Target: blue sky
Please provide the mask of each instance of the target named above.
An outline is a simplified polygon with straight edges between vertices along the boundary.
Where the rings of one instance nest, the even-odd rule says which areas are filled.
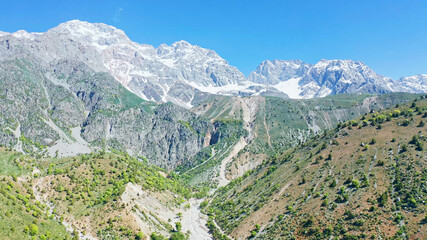
[[[268,59],[300,59],[306,62],[315,63],[321,59],[350,59],[363,61],[380,74],[396,78],[427,72],[427,1],[423,0],[314,0],[299,1],[271,0],[258,1],[246,0],[190,0],[170,1],[166,0],[114,1],[82,1],[78,0],[66,1],[3,1],[0,10],[0,31],[13,32],[22,29],[29,31],[45,31],[65,21],[77,19],[93,22],[103,22],[123,29],[132,40],[157,46],[162,43],[170,44],[179,40],[185,40],[191,43],[214,50],[231,64],[237,67],[247,76],[262,61]]]

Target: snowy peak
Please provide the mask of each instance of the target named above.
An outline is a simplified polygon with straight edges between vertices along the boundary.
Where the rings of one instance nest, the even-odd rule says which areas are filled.
[[[50,64],[59,60],[70,60],[83,62],[97,72],[108,72],[125,87],[146,100],[157,102],[172,102],[188,108],[192,106],[191,102],[197,97],[198,92],[213,88],[217,92],[222,92],[226,93],[231,89],[234,95],[240,85],[246,81],[244,75],[236,68],[230,65],[214,51],[197,46],[184,41],[179,41],[169,45],[163,44],[156,48],[150,45],[136,43],[130,40],[123,31],[111,26],[100,23],[90,23],[77,20],[73,20],[61,24],[45,33],[38,34],[19,31],[13,34],[4,34],[0,35],[13,35],[14,40],[7,42],[6,50],[8,54],[0,55],[0,59],[4,56],[13,56],[15,50],[14,46],[25,47],[24,51],[31,53],[43,62]]]
[[[427,74],[420,74],[408,77],[403,77],[398,80],[399,90],[404,92],[419,93],[426,93],[427,91]]]
[[[91,23],[83,21],[77,20],[72,20],[61,24],[54,28],[50,29],[47,33],[53,33],[58,34],[69,37],[76,40],[83,40],[89,43],[95,43],[103,45],[108,45],[120,43],[130,43],[130,40],[123,31],[112,26],[101,23]]]
[[[354,93],[382,93],[398,91],[395,81],[383,76],[379,75],[366,65],[360,61],[346,60],[330,60],[322,59],[314,65],[307,64],[297,60],[285,61],[281,60],[265,61],[258,66],[257,70],[252,73],[247,79],[252,82],[272,85],[277,89],[293,98],[302,98],[323,97],[331,94]]]
[[[352,84],[360,82],[372,81],[382,77],[377,74],[371,69],[360,61],[344,60],[328,60],[322,59],[311,68],[307,75],[304,79],[306,81],[310,81],[312,80],[317,82],[317,84],[324,84],[333,85],[339,82],[348,84]]]
[[[273,85],[290,79],[303,76],[309,69],[312,66],[299,60],[275,60],[271,61],[267,60],[261,63],[254,72],[251,73],[248,78],[249,81],[261,84]]]
[[[322,59],[311,68],[310,71],[314,71],[318,73],[324,74],[327,72],[340,72],[344,73],[363,74],[377,74],[371,70],[368,66],[363,63],[359,61],[347,60],[330,60]]]
[[[424,83],[422,82],[427,83],[424,81],[427,81],[427,74],[420,74],[416,75],[408,77],[403,77],[399,80],[404,81],[408,81],[417,82]]]

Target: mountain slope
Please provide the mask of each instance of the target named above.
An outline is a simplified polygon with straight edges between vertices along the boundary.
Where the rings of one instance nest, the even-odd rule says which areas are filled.
[[[126,89],[107,73],[96,73],[83,63],[69,60],[63,61],[51,62],[48,66],[40,64],[28,58],[14,60],[0,62],[0,69],[1,95],[0,142],[8,146],[13,146],[18,150],[34,155],[67,156],[90,152],[97,149],[103,149],[114,148],[128,151],[136,155],[142,155],[146,157],[153,163],[170,169],[187,160],[201,149],[205,143],[205,134],[212,130],[212,125],[206,120],[199,118],[194,114],[172,104],[157,105],[143,100]]]
[[[118,152],[110,153],[101,152],[82,155],[78,157],[34,159],[9,149],[0,148],[0,159],[4,165],[0,171],[0,230],[0,236],[4,239],[80,239],[147,239],[151,235],[174,236],[180,235],[185,240],[189,234],[193,239],[210,239],[203,225],[204,218],[196,219],[193,212],[197,209],[198,200],[188,198],[198,193],[197,189],[185,187],[174,177],[167,175],[164,170],[150,164],[144,159],[131,157],[127,154]],[[196,220],[202,221],[200,226],[194,225]]]
[[[222,235],[215,225],[220,226],[225,233],[236,239],[252,238],[259,239],[328,239],[336,237],[344,239],[371,238],[424,239],[426,231],[426,160],[427,153],[424,147],[426,140],[422,133],[426,130],[427,99],[415,101],[411,107],[403,106],[364,116],[360,119],[340,124],[335,129],[315,138],[268,161],[218,191],[206,211],[211,217],[209,224],[218,239]]]
[[[253,169],[264,161],[276,155],[305,141],[314,135],[334,127],[337,123],[350,120],[356,117],[374,110],[387,108],[407,101],[411,101],[419,96],[402,93],[394,93],[379,95],[341,95],[315,99],[298,100],[256,96],[243,98],[220,96],[211,96],[191,110],[197,114],[212,121],[217,131],[211,135],[210,143],[216,143],[205,148],[176,170],[181,174],[185,173],[189,177],[190,184],[217,186],[213,182],[227,181],[243,175],[247,171]],[[216,141],[217,136],[222,136],[222,140]]]

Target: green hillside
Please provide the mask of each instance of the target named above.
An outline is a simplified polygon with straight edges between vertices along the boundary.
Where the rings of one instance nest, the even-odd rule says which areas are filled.
[[[0,173],[0,239],[70,239],[79,235],[93,236],[102,239],[143,239],[153,233],[168,235],[184,235],[178,232],[173,222],[162,221],[156,212],[148,211],[139,208],[137,203],[130,204],[134,199],[128,201],[124,197],[129,186],[140,186],[141,193],[164,197],[165,201],[159,203],[165,209],[173,208],[179,210],[185,209],[187,199],[198,193],[197,189],[187,188],[160,168],[150,164],[143,158],[134,158],[122,153],[96,153],[66,158],[45,158],[36,160],[17,152],[1,148],[0,153],[0,159],[3,164]],[[145,217],[138,221],[146,222],[147,228],[142,231],[141,225],[136,224],[135,213]]]
[[[217,240],[227,236],[237,239],[253,238],[259,239],[426,239],[427,225],[427,173],[426,169],[427,157],[426,143],[427,99],[413,101],[409,106],[404,105],[369,114],[340,124],[334,129],[317,136],[302,144],[264,162],[254,170],[236,179],[226,186],[218,190],[210,204],[205,210],[210,216],[209,224]]]
[[[227,164],[225,171],[227,179],[231,179],[241,176],[248,170],[252,169],[268,159],[274,157],[308,139],[321,131],[330,129],[340,122],[348,121],[364,114],[368,113],[372,110],[383,109],[399,104],[414,100],[418,95],[403,93],[395,93],[379,95],[366,95],[355,94],[313,99],[301,100],[287,99],[272,97],[250,97],[244,98],[220,96],[211,96],[198,106],[191,110],[197,114],[214,122],[215,132],[222,136],[222,142],[211,141],[211,145],[205,148],[176,170],[180,174],[185,173],[189,183],[193,185],[216,186],[220,164],[231,152],[241,137],[245,138],[246,144],[242,150],[238,151]]]

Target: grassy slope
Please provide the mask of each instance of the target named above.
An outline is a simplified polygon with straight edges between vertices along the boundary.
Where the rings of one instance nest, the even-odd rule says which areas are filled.
[[[22,154],[5,150],[0,148],[0,161],[2,164],[0,171],[0,239],[32,239],[33,236],[36,239],[45,239],[49,237],[49,239],[71,239],[71,234],[67,233],[64,226],[60,224],[58,220],[53,219],[51,215],[47,212],[47,206],[36,200],[32,188],[32,184],[29,178],[31,170],[30,166],[27,164],[30,159]],[[37,226],[37,231],[29,232],[25,232],[25,227],[31,227],[31,225]]]
[[[420,143],[425,145],[426,138],[422,136],[427,126],[419,126],[420,120],[426,121],[427,100],[415,102],[418,108],[399,107],[401,114],[382,122],[380,115],[387,116],[397,109],[392,109],[376,114],[366,116],[366,123],[360,120],[344,124],[322,136],[316,138],[269,161],[243,177],[235,180],[228,186],[219,190],[207,211],[225,233],[237,238],[255,237],[261,239],[328,239],[332,236],[345,239],[372,238],[425,239],[426,203],[427,182],[426,162],[427,151],[418,149],[415,145],[410,143],[413,136],[417,136]],[[210,226],[219,238],[220,234],[211,220]],[[408,150],[402,152],[405,144]],[[377,128],[380,121],[381,129]]]

